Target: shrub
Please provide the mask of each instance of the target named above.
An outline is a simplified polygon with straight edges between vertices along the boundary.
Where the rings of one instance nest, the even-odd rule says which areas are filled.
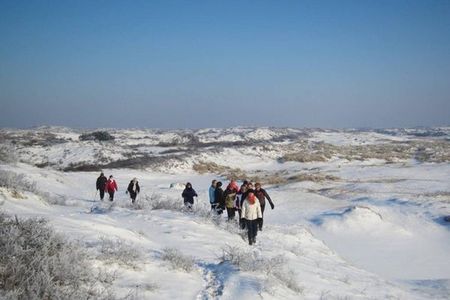
[[[9,163],[15,163],[18,161],[18,157],[16,156],[14,147],[10,145],[6,144],[2,144],[4,145],[0,145],[0,162]]]
[[[45,201],[50,204],[65,205],[67,200],[65,196],[61,195],[55,195],[39,190],[36,185],[36,182],[27,180],[24,174],[16,174],[15,172],[4,170],[0,170],[0,187],[4,187],[11,191],[13,197],[18,198],[22,198],[21,192],[30,192],[41,197]]]
[[[124,242],[118,239],[109,239],[102,236],[101,241],[100,253],[101,253],[99,258],[106,261],[111,262],[116,262],[123,265],[130,266],[135,268],[138,266],[137,261],[142,258],[142,253],[135,248],[131,245]]]
[[[162,194],[154,193],[150,196],[145,194],[140,196],[139,197],[136,202],[133,206],[134,209],[143,210],[141,209],[156,210],[163,209],[175,211],[180,211],[182,208],[182,200],[170,198]]]
[[[82,141],[89,141],[93,140],[102,141],[111,141],[115,139],[112,135],[105,131],[94,131],[96,132],[87,133],[80,135],[79,138]]]
[[[31,219],[23,220],[10,218],[4,214],[0,213],[0,261],[0,298],[8,299],[110,299],[114,297],[110,292],[107,281],[101,279],[101,276],[94,271],[89,264],[87,255],[79,245],[68,241],[53,231],[44,219]]]
[[[30,181],[26,179],[24,174],[16,174],[15,172],[4,170],[0,170],[0,187],[3,187],[12,191],[16,193],[20,191],[27,191],[35,193],[37,192],[36,183],[34,182],[30,182]]]
[[[185,255],[178,250],[179,249],[171,248],[164,248],[162,252],[161,259],[164,261],[168,262],[173,269],[179,269],[189,273],[193,270],[195,263],[194,259],[190,256]]]
[[[222,262],[228,262],[237,267],[243,271],[257,272],[265,275],[267,284],[273,284],[274,281],[278,282],[296,293],[303,293],[303,288],[297,283],[295,272],[286,267],[286,261],[284,257],[280,255],[269,258],[263,257],[250,250],[240,248],[236,246],[231,246],[227,245],[222,248],[222,257],[220,258]]]

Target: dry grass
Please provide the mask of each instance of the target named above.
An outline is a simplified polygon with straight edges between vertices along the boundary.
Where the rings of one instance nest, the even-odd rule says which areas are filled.
[[[315,182],[334,181],[338,181],[341,179],[340,178],[333,175],[328,174],[316,173],[301,173],[287,178],[288,182],[292,183],[293,182],[297,182],[308,181]]]
[[[245,179],[254,182],[259,182],[265,185],[277,185],[296,182],[307,181],[317,182],[332,181],[337,181],[341,179],[333,175],[320,173],[316,172],[312,173],[304,173],[288,176],[287,172],[280,172],[268,173],[258,172],[255,174],[248,174],[240,169],[236,169],[210,162],[201,162],[194,165],[193,169],[200,174],[211,173],[226,177],[229,179]]]
[[[243,179],[248,178],[247,174],[242,170],[238,168],[233,168],[221,165],[219,165],[213,162],[206,162],[202,161],[193,165],[193,170],[201,174],[208,173],[219,174],[217,175],[223,176],[229,179],[237,179],[235,178]]]
[[[421,162],[450,162],[450,142],[445,140],[434,140],[430,141],[389,142],[380,144],[354,145],[336,146],[322,142],[318,143],[307,143],[303,142],[295,144],[295,150],[288,151],[288,153],[281,157],[280,161],[315,162],[319,162],[328,161],[330,158],[335,157],[351,161],[356,160],[360,160],[377,159],[384,160],[389,163],[411,159],[415,159]]]

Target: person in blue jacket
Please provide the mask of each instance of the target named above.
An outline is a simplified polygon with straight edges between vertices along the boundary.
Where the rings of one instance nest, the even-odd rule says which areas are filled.
[[[182,196],[184,200],[184,205],[189,208],[193,208],[192,207],[194,203],[194,197],[198,197],[197,193],[196,192],[192,187],[191,183],[187,182],[185,188],[182,193]]]
[[[216,180],[212,180],[211,186],[209,188],[209,199],[211,207],[211,210],[214,210],[216,206],[215,200],[215,196],[216,182],[217,182]]]

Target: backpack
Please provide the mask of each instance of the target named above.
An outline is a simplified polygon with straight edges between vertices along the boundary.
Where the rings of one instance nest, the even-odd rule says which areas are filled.
[[[229,193],[228,195],[227,193],[225,200],[225,204],[227,208],[233,208],[234,206],[234,204],[236,193]]]

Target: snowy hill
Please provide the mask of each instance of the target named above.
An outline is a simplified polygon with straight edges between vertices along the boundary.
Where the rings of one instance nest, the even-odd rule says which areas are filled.
[[[338,130],[271,128],[242,128],[189,130],[107,129],[84,131],[58,127],[41,127],[27,130],[0,129],[0,210],[9,215],[21,217],[44,217],[55,230],[87,251],[93,268],[101,268],[115,275],[111,284],[111,297],[119,299],[249,299],[257,297],[268,299],[446,299],[450,293],[450,224],[445,219],[450,213],[450,128],[367,130]],[[261,182],[274,201],[276,209],[265,208],[264,230],[258,233],[257,245],[249,246],[244,232],[233,222],[210,214],[207,192],[212,179],[220,179],[226,185],[230,177]],[[95,189],[95,181],[101,170],[115,177],[120,187],[114,202],[100,201]],[[183,209],[181,194],[185,182],[191,182],[199,196],[192,212]],[[138,177],[142,190],[134,206],[125,191],[132,177]],[[94,131],[105,131],[115,138],[110,140],[80,140],[80,136]]]

